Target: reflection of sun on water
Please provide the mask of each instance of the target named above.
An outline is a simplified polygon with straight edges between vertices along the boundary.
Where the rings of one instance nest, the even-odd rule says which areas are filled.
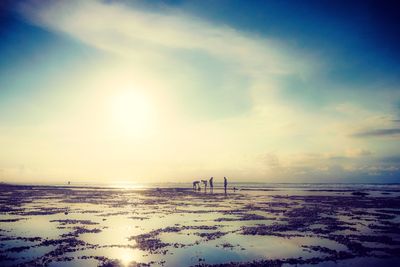
[[[146,187],[144,184],[140,184],[126,181],[118,181],[111,184],[109,186],[116,187],[123,189],[142,189]]]
[[[128,265],[134,261],[134,257],[133,252],[134,251],[124,250],[119,257],[120,261],[123,266],[130,266]]]
[[[137,249],[123,248],[125,249],[118,249],[113,256],[113,258],[118,260],[121,266],[136,266],[135,263],[139,262],[143,262],[147,261],[143,258],[143,255],[141,251]]]

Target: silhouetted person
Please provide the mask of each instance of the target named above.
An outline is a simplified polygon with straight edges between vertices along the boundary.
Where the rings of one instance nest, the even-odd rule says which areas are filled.
[[[200,188],[199,182],[200,183],[199,181],[193,181],[193,190],[198,190],[198,188]]]
[[[227,187],[228,181],[227,183],[227,179],[228,178],[224,177],[224,190],[226,194]]]
[[[209,180],[210,188],[211,192],[213,189],[213,178],[212,176]]]
[[[201,181],[204,185],[205,189],[206,192],[207,189],[207,182],[209,181],[205,180],[201,180]]]

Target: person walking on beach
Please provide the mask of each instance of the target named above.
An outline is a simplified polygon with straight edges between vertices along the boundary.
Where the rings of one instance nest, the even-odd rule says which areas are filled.
[[[209,180],[210,188],[211,192],[213,189],[213,178],[212,176]]]
[[[227,179],[228,178],[224,177],[224,190],[226,194],[227,188],[227,183],[228,185]]]

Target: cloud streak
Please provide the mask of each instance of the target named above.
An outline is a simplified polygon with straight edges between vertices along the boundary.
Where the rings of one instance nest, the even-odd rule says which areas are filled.
[[[379,129],[369,130],[358,132],[352,135],[355,137],[361,138],[378,137],[388,137],[399,136],[400,134],[400,128],[393,128],[389,129]]]
[[[275,74],[306,73],[312,65],[298,54],[294,63],[289,53],[294,53],[281,42],[243,33],[227,26],[214,25],[202,20],[186,16],[178,11],[166,10],[163,14],[137,8],[128,7],[119,3],[107,4],[97,1],[56,1],[44,5],[33,2],[22,5],[21,10],[26,16],[39,25],[70,35],[89,45],[126,56],[133,56],[142,52],[147,51],[146,55],[151,55],[150,51],[157,51],[162,53],[186,50],[197,50],[205,52],[229,62],[239,64],[245,72],[263,74],[270,73]]]

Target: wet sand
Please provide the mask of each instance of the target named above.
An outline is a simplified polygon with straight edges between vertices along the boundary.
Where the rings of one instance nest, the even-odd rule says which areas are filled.
[[[250,190],[230,191],[226,194],[221,190],[216,189],[212,192],[195,192],[190,189],[174,188],[152,189],[75,188],[48,186],[22,186],[0,185],[0,266],[302,266],[400,266],[400,193],[398,189],[354,190],[333,189],[267,190]]]

